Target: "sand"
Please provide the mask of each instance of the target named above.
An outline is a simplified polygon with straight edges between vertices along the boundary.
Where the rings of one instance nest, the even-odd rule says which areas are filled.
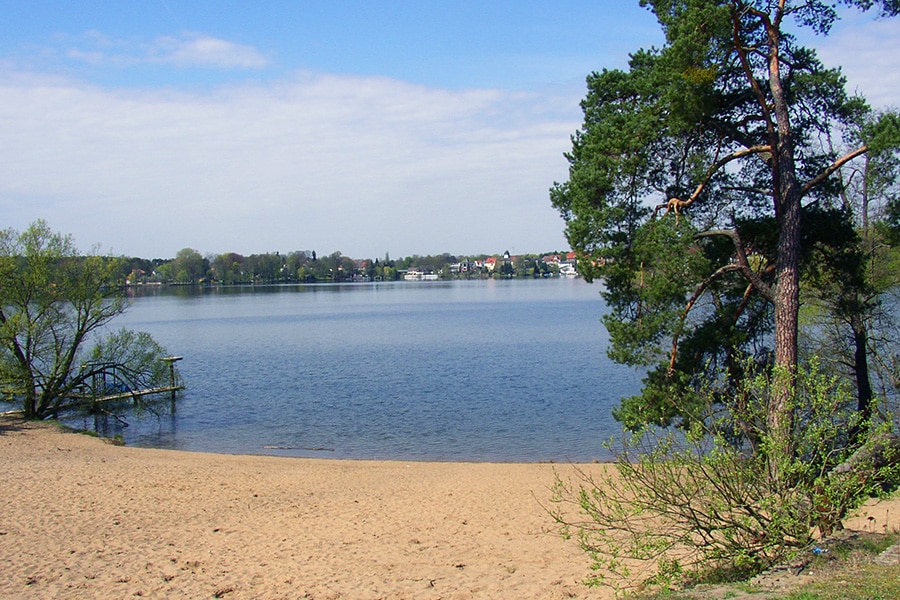
[[[0,418],[0,598],[70,598],[449,599],[506,599],[613,598],[609,588],[588,588],[581,584],[589,569],[589,559],[572,540],[561,539],[547,510],[556,473],[568,480],[577,468],[596,474],[607,465],[502,464],[351,461],[221,455],[123,447],[47,424]],[[845,522],[849,529],[900,532],[900,501],[868,502],[857,516]]]
[[[0,419],[0,598],[347,598],[498,599],[611,598],[610,589],[589,589],[580,583],[588,572],[589,558],[572,542],[560,538],[546,509],[556,471],[568,477],[572,465],[349,461],[207,454],[119,447],[89,436],[63,431],[52,425]]]

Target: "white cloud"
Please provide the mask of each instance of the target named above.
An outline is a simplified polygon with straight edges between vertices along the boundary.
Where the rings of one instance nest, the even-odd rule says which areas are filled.
[[[456,92],[410,85],[390,79],[303,74],[277,84],[236,86],[207,93],[149,92],[112,90],[27,75],[0,79],[0,119],[6,124],[0,154],[0,207],[8,223],[20,229],[36,218],[46,218],[55,229],[72,233],[85,248],[98,241],[116,253],[168,257],[186,245],[207,252],[255,252],[314,248],[327,252],[339,250],[352,257],[441,252],[538,251],[564,247],[561,220],[549,204],[548,186],[567,175],[562,153],[569,148],[569,135],[579,126],[578,93],[561,99],[491,90]],[[560,107],[557,114],[547,109],[548,103]]]
[[[262,53],[252,46],[244,45],[208,36],[196,34],[183,34],[181,38],[163,37],[157,39],[155,45],[160,50],[159,57],[160,62],[171,63],[180,66],[210,66],[222,68],[236,68],[253,69],[266,67],[270,62]]]
[[[900,73],[897,66],[897,58],[900,54],[900,19],[885,19],[873,20],[870,16],[851,13],[837,25],[834,32],[825,38],[817,37],[809,41],[817,48],[819,56],[828,67],[840,66],[848,81],[848,91],[858,92],[865,96],[874,108],[900,108]]]
[[[110,38],[96,31],[89,31],[77,39],[62,39],[65,56],[69,59],[94,65],[130,66],[144,64],[168,64],[180,67],[199,67],[225,69],[262,69],[270,64],[269,58],[255,47],[193,32],[184,32],[177,36],[160,36],[149,42],[137,42]]]
[[[15,71],[11,66],[0,75],[0,122],[4,122],[4,144],[0,146],[0,205],[5,225],[22,228],[37,218],[46,218],[54,228],[72,234],[84,248],[98,242],[117,253],[145,256],[170,256],[187,245],[203,252],[259,252],[308,248],[360,257],[420,253],[526,252],[565,248],[561,219],[549,205],[548,187],[567,176],[563,153],[570,149],[570,136],[580,125],[581,81],[568,90],[527,93],[485,89],[454,91],[417,86],[386,78],[338,76],[304,73],[268,84],[239,84],[206,91],[180,92],[169,89],[116,89]],[[78,41],[60,40],[73,58],[99,65],[149,63],[226,68],[263,68],[267,58],[254,48],[195,33],[162,38],[139,47],[92,32]],[[849,22],[830,37],[812,40],[827,65],[842,64],[852,87],[866,94],[875,106],[900,106],[897,72],[892,60],[900,50],[900,20]]]

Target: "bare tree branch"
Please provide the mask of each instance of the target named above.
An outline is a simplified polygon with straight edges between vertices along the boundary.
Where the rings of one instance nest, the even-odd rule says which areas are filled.
[[[679,212],[694,202],[704,190],[715,173],[727,164],[735,160],[754,154],[771,154],[772,150],[771,146],[767,145],[758,145],[738,150],[714,162],[707,170],[702,180],[697,186],[691,196],[686,199],[672,198],[665,203],[657,205],[654,210],[653,218],[655,218],[659,210],[666,208],[665,215],[674,211],[677,219]]]
[[[804,185],[801,191],[801,197],[806,195],[811,189],[826,179],[845,164],[851,160],[868,152],[868,145],[864,145],[843,156],[833,163],[817,176]]]

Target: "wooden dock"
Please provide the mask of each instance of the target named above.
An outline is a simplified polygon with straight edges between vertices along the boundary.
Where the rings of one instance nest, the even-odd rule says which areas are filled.
[[[72,398],[83,401],[83,404],[93,404],[130,399],[136,399],[143,396],[170,393],[174,402],[176,392],[185,389],[184,385],[177,382],[174,364],[184,358],[180,356],[170,356],[159,359],[169,364],[168,365],[170,370],[170,385],[138,390],[125,390],[110,394],[97,394],[95,393],[72,396]]]
[[[84,403],[98,403],[115,401],[155,394],[172,393],[185,389],[185,385],[177,385],[173,386],[166,386],[141,390],[126,391],[113,394],[98,396],[91,394],[83,394],[70,396],[73,398],[84,401]]]
[[[170,385],[137,390],[123,390],[112,393],[98,393],[95,386],[95,390],[88,393],[75,393],[69,394],[65,397],[75,402],[66,403],[60,410],[90,406],[96,406],[103,403],[131,399],[135,400],[141,397],[150,395],[171,394],[172,409],[173,413],[175,409],[176,392],[185,389],[185,385],[177,381],[174,364],[184,358],[179,356],[170,356],[159,359],[169,364],[170,371]],[[25,413],[21,408],[5,411],[0,411],[0,415],[16,415]]]
[[[67,403],[64,409],[77,408],[121,400],[134,399],[147,395],[162,394],[170,393],[174,408],[175,392],[185,389],[185,385],[175,385],[173,386],[165,386],[140,390],[128,391],[100,396],[92,394],[74,394],[66,396],[77,402]],[[12,416],[24,414],[23,409],[11,409],[13,410],[0,411],[0,416]]]

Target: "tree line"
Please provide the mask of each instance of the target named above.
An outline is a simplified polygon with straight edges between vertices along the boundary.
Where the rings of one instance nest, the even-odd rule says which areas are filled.
[[[173,259],[156,259],[128,258],[123,260],[120,273],[121,279],[131,285],[158,283],[185,285],[212,284],[221,285],[254,284],[315,283],[365,281],[395,281],[403,278],[403,274],[413,269],[435,275],[441,279],[505,277],[546,277],[560,274],[557,261],[543,259],[548,256],[565,257],[565,253],[556,252],[510,256],[508,252],[501,255],[485,255],[457,256],[446,253],[435,255],[414,255],[393,260],[387,253],[382,259],[353,259],[337,251],[325,256],[318,256],[315,251],[296,251],[285,254],[275,253],[253,254],[246,256],[234,252],[204,256],[197,250],[186,248],[179,251]],[[495,259],[497,266],[492,268],[485,267],[485,261],[490,258]]]

